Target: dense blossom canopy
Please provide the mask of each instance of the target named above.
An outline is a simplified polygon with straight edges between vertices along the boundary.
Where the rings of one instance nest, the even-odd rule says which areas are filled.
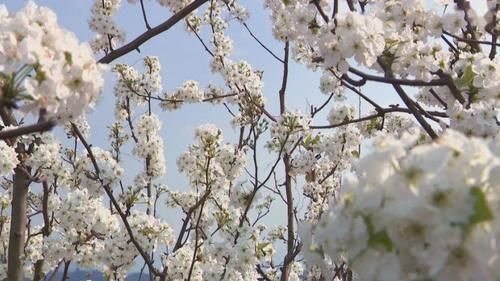
[[[149,25],[145,1],[127,0],[143,13],[146,31],[134,40],[114,20],[123,3],[119,0],[94,0],[87,23],[96,36],[89,44],[81,42],[70,32],[59,26],[54,12],[31,1],[17,13],[0,7],[0,280],[49,280],[58,271],[66,275],[70,265],[102,271],[109,280],[123,280],[136,265],[142,265],[154,280],[312,280],[412,281],[423,280],[500,281],[500,153],[498,109],[500,104],[500,64],[497,51],[500,28],[500,2],[487,0],[486,11],[479,11],[473,0],[264,0],[263,6],[270,16],[272,35],[284,48],[285,56],[277,55],[246,25],[250,15],[240,0],[157,0],[171,18],[155,27]],[[221,82],[205,85],[191,78],[164,91],[161,60],[153,54],[142,57],[142,67],[118,62],[120,58],[178,22],[200,43],[211,59],[207,69]],[[206,123],[193,130],[194,142],[177,156],[177,170],[188,179],[189,188],[181,189],[167,186],[164,181],[174,169],[166,167],[165,148],[171,140],[161,136],[164,112],[186,108],[197,103],[208,103],[228,112],[233,132],[223,132],[219,125]],[[240,24],[275,61],[283,76],[278,94],[264,92],[265,75],[248,61],[233,58],[234,45],[228,28]],[[102,92],[104,70],[108,69],[117,77],[112,89],[115,121],[108,128],[109,145],[97,148],[88,141],[92,129],[85,116]],[[287,108],[287,78],[292,61],[319,73],[316,88],[325,102],[305,109]],[[385,107],[372,99],[376,95],[393,95],[397,103]],[[270,112],[267,100],[278,99],[280,112]],[[351,94],[371,108],[365,113],[359,104],[352,104]],[[387,85],[388,93],[374,93],[375,83]],[[59,124],[64,125],[65,138],[49,129]]]

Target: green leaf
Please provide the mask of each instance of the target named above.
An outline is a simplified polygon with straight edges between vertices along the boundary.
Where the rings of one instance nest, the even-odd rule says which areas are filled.
[[[368,242],[369,246],[373,247],[380,244],[384,246],[385,246],[386,250],[390,252],[391,252],[393,248],[393,244],[392,241],[385,230],[384,230],[371,235],[370,236]]]
[[[391,252],[393,248],[393,243],[386,231],[387,230],[382,230],[376,233],[375,234],[375,229],[370,217],[368,216],[364,216],[363,218],[366,225],[367,229],[369,235],[368,244],[370,247],[374,247],[378,245],[381,245],[385,247],[387,251]]]
[[[486,197],[482,190],[478,187],[473,187],[470,191],[471,196],[475,199],[473,213],[469,219],[469,225],[474,225],[483,222],[491,220],[494,218],[493,212],[491,210],[486,199]]]
[[[472,86],[472,83],[475,76],[475,74],[472,70],[472,66],[468,66],[465,70],[461,77],[455,80],[455,83],[458,88],[468,87]]]
[[[36,72],[35,79],[40,83],[47,79],[46,74],[44,71],[39,68],[35,70],[37,71]]]
[[[307,136],[304,140],[304,145],[307,146],[312,142],[312,135],[307,135]]]
[[[26,94],[22,92],[21,92],[19,93],[18,93],[16,97],[18,101],[19,100],[34,100],[33,96]]]
[[[320,141],[320,136],[318,135],[316,135],[313,140],[312,143],[315,145],[319,143]]]
[[[272,250],[272,244],[268,242],[263,242],[265,243],[261,243],[257,244],[257,249],[256,253],[257,257],[261,258],[263,257]]]
[[[66,51],[64,53],[65,61],[68,65],[72,65],[73,61],[72,60],[72,54],[70,52]]]
[[[354,158],[359,158],[360,156],[360,154],[358,150],[354,150],[352,151],[351,152],[352,156],[356,157]]]
[[[370,217],[368,216],[363,216],[363,219],[367,228],[367,230],[370,236],[371,235],[372,235],[374,231],[374,227]]]

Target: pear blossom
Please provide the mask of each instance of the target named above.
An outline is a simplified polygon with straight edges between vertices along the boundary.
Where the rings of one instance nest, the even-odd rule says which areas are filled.
[[[418,145],[414,136],[405,133],[399,140],[384,135],[375,141],[375,153],[361,159],[355,165],[352,173],[346,175],[340,196],[342,200],[321,217],[317,225],[304,224],[305,232],[312,231],[312,237],[307,237],[309,256],[314,260],[324,260],[325,264],[319,264],[325,271],[329,267],[326,258],[336,261],[345,260],[359,278],[370,279],[374,277],[385,280],[414,280],[430,278],[437,280],[471,280],[474,273],[479,271],[486,281],[499,278],[495,263],[498,259],[498,241],[499,237],[498,218],[492,213],[499,208],[494,194],[498,184],[488,176],[490,170],[499,165],[499,155],[489,147],[497,141],[484,142],[480,139],[467,137],[457,131],[447,130],[435,143]],[[324,255],[315,258],[321,251]]]
[[[48,117],[60,121],[70,120],[79,116],[94,105],[103,85],[102,75],[105,68],[97,64],[88,45],[84,43],[80,43],[74,34],[64,29],[58,25],[56,16],[49,8],[41,7],[30,1],[22,10],[14,14],[6,13],[0,29],[0,72],[7,76],[20,75],[17,79],[22,79],[26,94],[29,98],[17,95],[11,96],[12,102],[19,103],[22,112],[38,114],[41,109],[45,111]]]
[[[1,154],[0,161],[0,176],[5,176],[13,173],[14,168],[19,164],[19,161],[17,157],[17,154],[14,148],[10,146],[6,143],[4,141],[0,141],[0,156]]]

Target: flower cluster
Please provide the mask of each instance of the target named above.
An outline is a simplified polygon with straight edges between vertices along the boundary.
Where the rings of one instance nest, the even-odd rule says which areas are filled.
[[[349,121],[355,118],[356,112],[356,108],[353,106],[349,104],[343,103],[337,103],[331,110],[327,118],[330,124],[333,125],[339,124],[343,122]]]
[[[6,89],[17,89],[20,85],[5,85],[14,81],[25,81],[22,85],[26,92],[11,90],[4,93],[4,98],[8,101],[14,103],[21,102],[23,111],[37,114],[41,111],[46,112],[46,116],[60,120],[69,120],[77,117],[93,106],[102,88],[103,84],[102,73],[104,68],[97,64],[88,45],[79,43],[76,36],[58,25],[56,15],[47,8],[38,6],[33,2],[29,2],[22,10],[14,14],[9,14],[4,5],[0,7],[1,26],[0,31],[0,80]]]
[[[337,129],[333,132],[318,134],[314,136],[312,134],[307,136],[300,145],[302,149],[295,154],[291,162],[292,170],[292,174],[300,175],[304,175],[305,181],[303,188],[303,195],[310,199],[305,218],[308,220],[314,220],[336,201],[341,180],[340,173],[351,166],[351,160],[359,157],[359,146],[362,140],[360,131],[356,126],[351,124]]]
[[[157,247],[159,242],[163,245],[169,245],[174,242],[174,238],[173,233],[171,227],[167,224],[158,219],[137,210],[134,210],[129,217],[128,221],[133,232],[134,237],[144,250],[149,252],[154,251]],[[127,239],[126,235],[122,238]]]
[[[152,56],[147,56],[143,59],[144,69],[144,73],[141,74],[131,66],[124,64],[116,64],[113,70],[118,74],[118,80],[114,88],[114,93],[118,99],[118,104],[127,104],[127,99],[129,103],[140,105],[144,105],[150,96],[161,91],[162,89],[161,74],[160,76],[161,66],[158,57]]]
[[[134,260],[138,254],[137,250],[133,244],[129,242],[130,238],[118,215],[112,213],[103,204],[101,199],[94,197],[83,188],[69,193],[57,213],[61,219],[57,227],[51,235],[45,239],[43,246],[47,260],[54,267],[62,258],[74,258],[78,265],[87,268],[99,268],[107,275],[117,275],[113,279],[122,280],[132,266]],[[145,251],[154,251],[159,243],[167,245],[173,242],[172,233],[170,226],[147,214],[134,210],[127,218],[130,227],[133,231],[132,235]],[[56,247],[54,243],[59,243]]]
[[[305,174],[310,171],[314,170],[317,159],[317,154],[310,150],[307,150],[301,153],[297,153],[292,160],[292,166],[295,174],[296,173],[301,174]]]
[[[345,99],[344,95],[343,94],[344,88],[341,83],[341,81],[337,76],[330,72],[324,72],[320,80],[320,85],[319,87],[322,93],[326,95],[330,95],[333,94],[335,98],[335,99],[340,101]]]
[[[220,146],[220,147],[218,152],[216,156],[217,161],[220,165],[224,174],[228,180],[232,181],[236,179],[240,176],[242,170],[246,163],[246,158],[243,151],[239,150],[236,145],[230,144],[224,144]]]
[[[254,264],[270,263],[275,250],[271,242],[262,235],[266,227],[258,224],[250,225],[243,220],[248,214],[245,210],[252,204],[259,213],[269,212],[270,201],[267,197],[260,203],[260,193],[247,187],[244,183],[232,184],[239,176],[245,164],[245,154],[236,146],[222,143],[223,139],[221,129],[209,124],[199,127],[195,134],[196,144],[190,146],[188,152],[182,154],[178,161],[179,170],[186,173],[191,181],[192,191],[184,192],[169,191],[168,205],[173,206],[180,206],[186,212],[191,212],[197,216],[197,225],[199,233],[214,233],[202,239],[197,236],[193,237],[179,249],[172,253],[163,257],[163,263],[168,269],[173,279],[183,278],[191,272],[191,280],[256,280],[259,275]],[[195,263],[192,263],[195,251],[197,251]]]
[[[475,103],[470,105],[469,108],[465,108],[457,101],[448,107],[447,111],[450,117],[450,127],[454,129],[462,132],[468,135],[473,135],[483,137],[496,136],[500,130],[499,126],[496,119],[499,112],[497,107],[488,103],[484,102]]]
[[[189,103],[194,103],[201,102],[204,97],[204,93],[202,89],[200,89],[198,82],[193,80],[188,80],[172,94],[164,96],[164,101],[159,105],[164,109],[178,109],[184,102]]]
[[[500,98],[497,93],[497,90],[500,85],[500,62],[497,58],[491,59],[486,55],[482,53],[473,54],[469,53],[465,53],[460,55],[454,70],[456,71],[458,78],[456,81],[457,86],[466,94],[470,96],[473,101],[487,101],[498,106],[500,103]]]
[[[73,130],[73,123],[82,135],[83,137],[88,138],[90,135],[90,129],[91,129],[90,125],[85,117],[86,116],[80,116],[80,117],[70,122],[66,122],[64,125],[64,130],[68,138],[77,137],[77,135],[74,129]]]
[[[113,69],[114,72],[118,73],[118,80],[114,88],[114,92],[115,96],[120,97],[128,97],[133,101],[140,102],[144,102],[145,99],[138,93],[141,90],[138,86],[138,81],[140,80],[140,76],[136,69],[131,66],[124,64],[116,64]]]
[[[225,100],[221,97],[225,96],[225,94],[224,89],[218,86],[213,84],[209,84],[204,91],[206,98],[208,101],[214,104],[222,103]]]
[[[190,3],[190,1],[188,0],[157,0],[158,3],[162,6],[168,7],[172,13],[177,13]]]
[[[243,6],[238,3],[239,2],[232,0],[234,1],[230,2],[229,8],[230,14],[236,18],[240,21],[246,21],[249,17],[249,13],[247,9]]]
[[[454,129],[470,135],[485,137],[497,136],[500,128],[497,124],[498,105],[500,104],[498,94],[500,71],[498,67],[498,59],[491,59],[482,53],[470,54],[472,53],[461,53],[452,69],[448,70],[453,78],[453,82],[456,88],[452,89],[446,86],[430,88],[423,88],[417,96],[417,99],[428,106],[444,106],[450,119],[449,126]]]
[[[19,161],[17,157],[17,154],[14,148],[10,146],[6,143],[5,142],[0,140],[0,176],[7,176],[13,173],[14,168],[19,164]]]
[[[192,262],[194,248],[192,244],[195,242],[191,242],[186,244],[174,253],[170,255],[162,255],[162,264],[169,269],[169,280],[181,280],[186,279],[189,275],[190,270],[191,272],[191,276],[190,280],[201,281],[205,279],[203,279],[201,266],[199,262],[193,264],[193,269],[189,270]]]
[[[396,1],[378,2],[374,2],[374,14],[383,21],[390,32],[394,31],[403,34],[413,34],[417,39],[422,39],[428,36],[440,37],[444,31],[455,34],[461,30],[465,25],[464,14],[462,10],[445,9],[445,13],[440,9],[444,6],[438,6],[438,11],[426,9],[426,3],[422,0],[394,0]],[[442,4],[448,5],[446,2]]]
[[[212,182],[222,183],[225,181],[232,181],[239,177],[242,169],[246,163],[246,158],[244,152],[237,148],[236,146],[222,143],[223,138],[222,131],[212,124],[206,124],[196,129],[195,135],[198,143],[190,146],[189,151],[181,154],[177,162],[179,170],[186,173],[190,178],[192,183],[196,185],[203,183],[208,186]]]
[[[345,176],[340,202],[322,216],[317,225],[303,224],[302,237],[306,247],[305,256],[310,264],[321,266],[327,275],[332,262],[346,261],[361,280],[473,280],[477,278],[484,280],[496,280],[500,277],[499,264],[500,219],[495,215],[500,209],[498,202],[498,171],[500,167],[500,152],[497,140],[485,141],[481,139],[469,138],[456,131],[448,130],[437,142],[415,146],[418,136],[405,134],[400,140],[387,136],[376,139],[374,143],[375,152],[359,160],[354,167],[354,173]]]
[[[371,66],[375,63],[377,58],[383,51],[385,47],[385,42],[383,24],[380,19],[367,15],[363,15],[353,12],[349,12],[344,14],[339,15],[337,19],[337,25],[333,27],[335,30],[335,35],[331,33],[325,33],[319,43],[320,52],[325,59],[325,66],[338,67],[341,72],[346,72],[341,66],[344,59],[353,57],[359,63],[367,66]]]
[[[412,76],[416,79],[428,82],[437,77],[433,74],[440,70],[448,71],[448,62],[450,62],[452,58],[452,53],[444,49],[437,42],[430,43],[426,43],[422,41],[413,42],[410,38],[405,38],[401,36],[399,45],[394,52],[396,58],[392,67],[392,71],[399,74],[402,77]]]
[[[223,58],[224,57],[229,56],[232,52],[233,48],[233,44],[232,40],[228,37],[224,35],[225,34],[221,32],[219,33],[215,33],[212,40],[212,43],[214,47],[215,52],[214,53],[215,57]]]
[[[159,131],[161,127],[161,122],[157,116],[153,114],[150,115],[146,114],[142,114],[139,118],[134,129],[138,141],[135,145],[133,152],[140,157],[145,159],[147,166],[145,172],[147,177],[159,177],[165,174],[166,165],[165,164],[163,140],[159,134]]]
[[[369,138],[383,134],[391,134],[397,137],[401,136],[405,133],[419,135],[422,141],[430,140],[429,138],[408,114],[393,112],[395,113],[387,113],[380,117],[373,118],[367,121],[357,123],[357,126],[360,131],[362,136],[366,138]],[[366,114],[372,116],[378,114],[375,110]]]
[[[245,61],[240,61],[235,63],[227,62],[225,67],[222,71],[222,74],[226,82],[232,93],[236,94],[236,98],[232,102],[238,104],[240,112],[232,120],[233,125],[246,125],[254,123],[259,118],[262,113],[262,108],[265,102],[265,98],[262,92],[263,83],[262,82],[262,73],[258,71],[253,70],[251,66]]]
[[[308,32],[307,26],[315,20],[314,6],[307,1],[284,1],[268,0],[264,2],[266,7],[272,10],[273,32],[274,37],[283,41],[297,39],[301,33]]]
[[[303,116],[299,110],[294,112],[286,112],[280,116],[278,122],[272,124],[270,131],[271,131],[271,138],[267,144],[267,147],[271,150],[282,152],[290,152],[300,141],[305,136],[309,129],[310,122],[311,122],[310,118]]]
[[[261,237],[262,233],[265,228],[262,226],[258,226],[253,229],[245,227],[240,228],[240,235],[236,243],[232,243],[227,241],[207,241],[206,252],[211,254],[212,260],[208,260],[203,272],[206,280],[219,280],[223,273],[224,257],[229,257],[226,267],[232,269],[224,274],[224,280],[258,280],[259,275],[255,269],[255,264],[261,263],[266,261],[270,261],[276,251],[270,242]]]
[[[145,92],[150,94],[162,91],[161,74],[160,76],[161,66],[158,57],[154,56],[146,56],[143,61],[145,70],[145,72],[140,78],[139,85],[143,90]]]
[[[109,210],[102,205],[102,199],[94,197],[84,188],[82,189],[77,189],[69,193],[58,211],[60,216],[62,219],[59,225],[64,229],[73,229],[78,230],[82,233],[89,233],[93,231],[105,234],[109,229],[118,227],[116,219],[110,220],[110,215]],[[75,231],[73,234],[78,235]]]
[[[113,157],[111,153],[98,147],[92,147],[92,156],[86,153],[77,160],[75,164],[74,179],[75,177],[75,186],[79,188],[86,188],[92,196],[99,196],[103,194],[103,184],[112,186],[118,182],[123,174],[124,171]],[[96,160],[95,161],[99,169],[97,172],[92,160]],[[94,159],[90,158],[94,156]]]
[[[43,176],[47,179],[54,179],[56,176],[60,182],[62,182],[70,178],[69,171],[62,162],[60,157],[61,145],[53,135],[49,133],[45,133],[38,137],[36,141],[32,144],[34,148],[33,152],[26,161],[25,163],[37,172],[37,176]]]
[[[262,95],[262,78],[258,71],[253,70],[251,66],[248,62],[244,61],[239,61],[234,63],[229,63],[223,71],[223,75],[227,82],[229,87],[239,94],[239,96],[254,96],[263,98]]]
[[[96,38],[91,43],[93,51],[97,53],[101,51],[109,52],[115,48],[117,43],[123,43],[125,39],[125,33],[119,29],[113,18],[114,15],[121,6],[121,0],[95,0],[91,10],[91,17],[89,21],[89,26],[91,30],[97,33]]]
[[[255,123],[263,112],[262,108],[265,101],[262,91],[262,72],[257,70],[253,70],[249,63],[241,60],[234,63],[229,57],[233,49],[233,41],[225,33],[229,26],[228,21],[224,16],[236,17],[238,20],[243,21],[248,17],[248,11],[236,1],[211,1],[207,8],[201,16],[190,14],[186,19],[186,30],[189,32],[200,32],[202,24],[210,26],[212,33],[210,43],[207,47],[213,58],[210,65],[212,72],[222,75],[228,89],[228,93],[224,95],[224,90],[214,85],[209,85],[203,92],[199,87],[197,82],[190,80],[185,82],[183,86],[177,89],[173,94],[164,96],[161,105],[163,109],[171,110],[180,108],[184,102],[191,103],[203,101],[208,101],[214,103],[226,102],[232,104],[237,104],[240,112],[235,115],[231,123],[235,126],[247,125]]]

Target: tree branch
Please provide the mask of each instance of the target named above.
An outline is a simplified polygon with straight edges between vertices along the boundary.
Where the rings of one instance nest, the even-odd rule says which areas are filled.
[[[100,59],[98,63],[109,63],[122,56],[136,49],[144,43],[155,36],[163,32],[168,30],[184,18],[190,13],[209,0],[195,0],[190,4],[161,24],[145,32],[129,43],[119,48],[114,50]]]
[[[346,120],[340,123],[329,125],[324,125],[310,126],[311,129],[328,129],[340,127],[349,124],[357,123],[370,120],[378,117],[382,118],[387,113],[399,112],[411,114],[412,112],[408,108],[392,107],[385,108],[379,109],[377,113],[369,115],[356,119]],[[434,111],[425,111],[432,116],[446,118],[448,117],[446,113]]]
[[[150,272],[157,276],[161,274],[154,266],[149,256],[135,238],[131,227],[128,222],[127,217],[116,200],[110,189],[109,185],[105,185],[103,181],[100,177],[100,170],[94,155],[91,149],[91,147],[87,142],[75,124],[71,123],[73,129],[78,138],[82,143],[87,151],[88,156],[91,160],[97,176],[102,185],[105,192],[108,196],[110,200],[115,208],[123,223],[129,236],[130,240],[146,263]]]
[[[40,133],[42,132],[51,130],[56,124],[57,123],[53,120],[49,120],[45,121],[39,122],[38,123],[31,125],[23,126],[13,129],[0,131],[0,140],[13,138],[32,133]]]
[[[392,77],[384,77],[372,75],[363,72],[352,67],[349,67],[349,71],[367,80],[385,83],[388,84],[400,85],[413,86],[442,86],[447,85],[445,79],[438,79],[432,80],[428,82],[421,80],[416,80],[400,79]]]

